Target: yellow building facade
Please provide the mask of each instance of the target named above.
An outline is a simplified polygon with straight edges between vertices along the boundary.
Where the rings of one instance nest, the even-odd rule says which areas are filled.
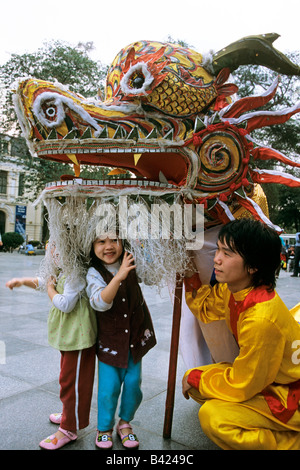
[[[24,237],[24,241],[35,240],[42,241],[44,220],[42,204],[33,205],[29,200],[30,194],[30,190],[24,188],[24,182],[30,178],[29,173],[23,168],[21,157],[26,157],[30,158],[28,149],[25,140],[20,137],[14,137],[0,133],[0,236],[7,232],[18,232]]]

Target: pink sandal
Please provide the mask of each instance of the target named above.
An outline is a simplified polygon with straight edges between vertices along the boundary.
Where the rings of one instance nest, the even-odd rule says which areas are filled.
[[[95,442],[96,446],[100,448],[101,449],[111,449],[113,445],[112,436],[106,433],[102,433],[99,431],[97,431],[96,441]]]
[[[66,436],[58,440],[54,434],[48,437],[39,443],[39,446],[44,449],[49,450],[54,450],[58,449],[71,442],[77,439],[77,435],[74,433],[63,429],[59,427],[59,431],[60,431]]]
[[[56,424],[60,424],[61,423],[62,413],[52,413],[51,415],[50,413],[49,419],[52,423]]]
[[[121,425],[118,422],[117,428],[117,432],[121,440],[123,447],[128,448],[132,448],[130,449],[136,448],[139,446],[139,442],[136,435],[132,433],[127,434],[129,435],[124,435],[121,433],[121,429],[128,428],[132,429],[131,425],[128,423]]]

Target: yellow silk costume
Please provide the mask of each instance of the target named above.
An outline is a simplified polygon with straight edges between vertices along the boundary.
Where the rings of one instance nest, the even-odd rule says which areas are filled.
[[[187,371],[188,383],[194,387],[188,391],[190,396],[202,405],[199,412],[200,423],[207,436],[223,449],[265,450],[286,449],[300,449],[300,413],[299,409],[300,389],[300,326],[275,291],[269,292],[263,287],[246,289],[232,294],[226,284],[217,284],[213,287],[204,285],[198,289],[196,297],[186,286],[186,302],[193,314],[204,323],[224,319],[237,340],[240,351],[233,363],[223,363],[211,364]]]

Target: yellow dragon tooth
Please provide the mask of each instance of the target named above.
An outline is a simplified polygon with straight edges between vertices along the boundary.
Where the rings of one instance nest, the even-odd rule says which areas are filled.
[[[108,176],[120,174],[126,174],[126,170],[120,168],[116,168],[112,170],[107,174]]]
[[[142,155],[142,153],[136,153],[135,155],[134,153],[134,158],[135,166],[136,166],[138,162]]]
[[[77,158],[75,154],[67,154],[68,158],[76,165],[79,166],[79,164]]]
[[[60,125],[56,127],[56,131],[63,136],[66,136],[67,135],[69,131],[65,122],[63,121]]]
[[[74,168],[75,176],[78,177],[80,176],[80,164],[78,162],[77,158],[75,154],[67,154],[68,158],[71,160],[74,165]]]

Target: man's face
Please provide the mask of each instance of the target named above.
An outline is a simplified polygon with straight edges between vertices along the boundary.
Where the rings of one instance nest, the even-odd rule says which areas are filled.
[[[237,292],[251,286],[252,284],[252,275],[255,270],[249,269],[245,266],[244,259],[238,253],[233,251],[225,242],[217,241],[217,250],[215,254],[214,261],[215,275],[218,282],[228,284],[228,288],[233,292]]]

